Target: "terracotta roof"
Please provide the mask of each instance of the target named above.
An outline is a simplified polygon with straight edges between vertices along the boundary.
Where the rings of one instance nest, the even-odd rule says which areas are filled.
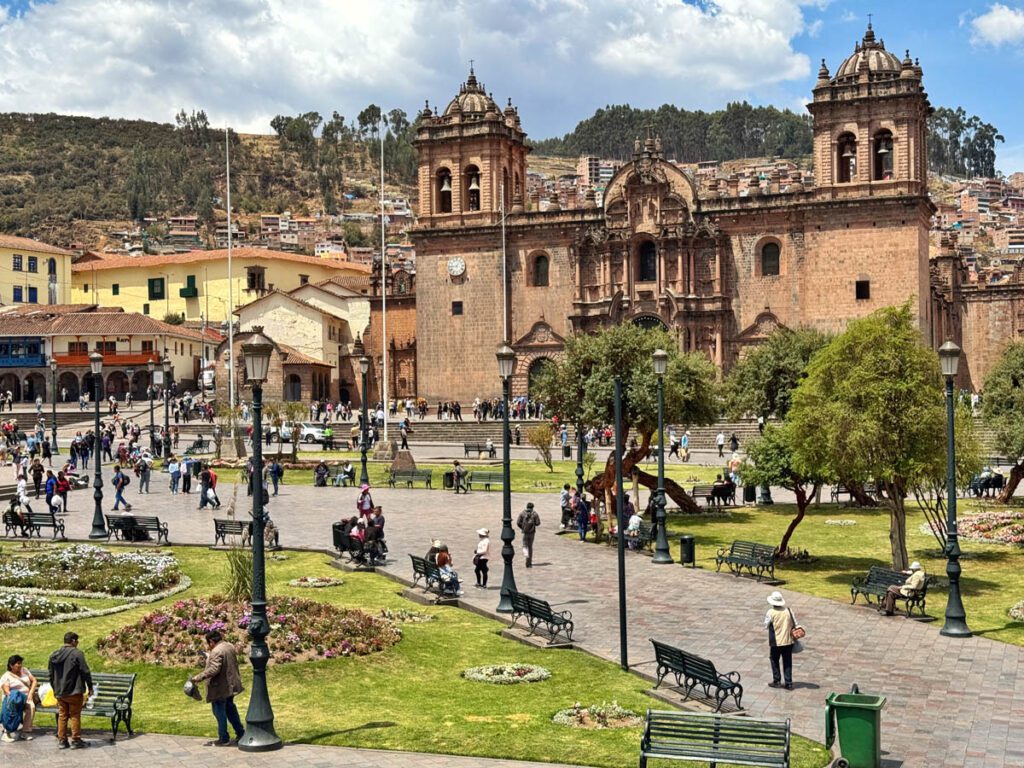
[[[21,250],[60,255],[74,255],[69,251],[52,245],[28,238],[9,235],[0,235],[0,247]]]
[[[367,266],[367,273],[359,275],[344,275],[334,276],[314,284],[319,287],[327,283],[333,283],[361,295],[369,293],[372,286],[372,279]]]
[[[171,264],[221,260],[227,258],[227,249],[217,249],[176,254],[132,256],[116,256],[110,257],[103,255],[97,259],[73,265],[72,269],[76,272],[86,272],[94,270],[137,267],[161,266]],[[329,269],[345,270],[369,273],[369,266],[299,254],[252,247],[236,247],[232,249],[232,258],[274,261],[286,261],[319,266]]]
[[[107,335],[170,335],[201,342],[206,341],[202,333],[180,326],[174,326],[138,313],[112,312],[83,312],[60,314],[48,314],[42,311],[34,314],[16,313],[6,313],[0,315],[3,319],[3,333],[10,336],[27,335]]]
[[[282,351],[286,353],[286,357],[282,364],[287,365],[316,365],[331,368],[332,366],[328,363],[304,354],[289,346],[281,343],[277,343],[278,348]]]
[[[294,296],[289,292],[282,291],[275,288],[249,303],[238,308],[234,312],[235,315],[240,315],[242,309],[250,307],[263,301],[273,295],[278,294],[293,302],[311,309],[321,314],[327,315],[335,318],[345,320],[346,318],[333,312],[310,303]]]
[[[9,307],[5,307],[0,310],[5,317],[34,315],[38,316],[55,315],[60,315],[77,312],[93,312],[101,309],[97,304],[66,304],[58,305],[20,304]],[[120,308],[110,308],[117,311],[124,311]]]

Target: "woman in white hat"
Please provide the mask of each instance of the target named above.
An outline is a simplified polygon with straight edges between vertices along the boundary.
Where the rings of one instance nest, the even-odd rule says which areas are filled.
[[[477,532],[479,539],[475,551],[473,561],[477,588],[486,589],[487,585],[488,575],[489,545],[490,547],[489,534],[488,528],[479,528]]]
[[[779,591],[774,591],[767,598],[770,607],[765,617],[764,624],[768,631],[771,664],[773,680],[769,685],[774,688],[783,687],[783,674],[785,679],[784,687],[788,690],[793,690],[792,675],[792,657],[794,641],[793,632],[798,626],[792,610],[787,607],[785,599]],[[782,674],[780,674],[780,658],[782,662]]]
[[[896,600],[900,598],[908,598],[914,596],[922,590],[926,579],[926,575],[919,561],[914,561],[909,565],[909,570],[905,571],[907,578],[902,585],[892,585],[888,587],[887,592],[882,600],[882,609],[886,616],[890,616],[894,613]]]

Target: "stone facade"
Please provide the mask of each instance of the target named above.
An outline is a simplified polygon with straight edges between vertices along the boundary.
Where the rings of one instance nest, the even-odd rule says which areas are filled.
[[[560,351],[566,336],[622,321],[671,330],[681,350],[705,353],[725,372],[742,355],[745,347],[763,340],[774,328],[808,326],[832,331],[883,306],[912,301],[923,332],[930,338],[934,309],[928,257],[928,234],[933,207],[927,197],[924,136],[929,106],[918,65],[887,52],[870,29],[832,78],[823,63],[812,102],[817,186],[805,188],[799,175],[702,180],[702,186],[664,157],[656,135],[636,140],[632,162],[625,163],[608,183],[600,209],[589,191],[581,206],[562,211],[555,198],[542,212],[534,199],[526,209],[519,180],[525,177],[525,137],[513,106],[501,112],[472,75],[441,116],[424,110],[416,143],[419,152],[420,214],[414,233],[420,300],[417,305],[418,393],[428,398],[468,400],[501,392],[494,350],[506,338],[518,355],[512,392],[527,394],[532,372]]]
[[[264,401],[289,401],[309,403],[314,399],[328,397],[331,383],[331,366],[300,353],[265,334],[275,343],[275,350],[271,357],[267,380],[263,385]],[[227,403],[229,399],[228,371],[231,359],[235,361],[232,372],[235,378],[236,402],[251,401],[252,391],[246,382],[244,360],[241,348],[253,334],[253,330],[245,329],[233,335],[233,354],[228,355],[228,340],[224,341],[218,346],[215,359],[216,400],[221,403]]]

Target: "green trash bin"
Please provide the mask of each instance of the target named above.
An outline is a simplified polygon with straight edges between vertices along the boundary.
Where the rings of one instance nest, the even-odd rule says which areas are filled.
[[[881,768],[881,740],[880,735],[881,711],[887,702],[884,696],[852,692],[841,694],[831,693],[826,700],[826,747],[830,748],[836,739],[837,731],[842,759],[837,765],[847,765],[851,768]]]

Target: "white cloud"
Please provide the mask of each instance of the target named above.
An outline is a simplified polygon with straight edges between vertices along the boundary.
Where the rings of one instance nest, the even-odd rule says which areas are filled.
[[[351,118],[369,102],[415,110],[425,97],[443,107],[465,76],[469,58],[475,59],[477,75],[493,88],[498,99],[511,94],[532,134],[541,136],[566,129],[600,105],[626,101],[643,106],[668,102],[707,109],[809,75],[809,58],[793,49],[794,37],[817,32],[802,16],[806,0],[724,0],[694,4],[672,0],[392,0],[386,3],[347,0],[194,0],[184,3],[161,0],[56,0],[30,4],[22,15],[0,14],[0,109],[6,111],[63,112],[170,120],[179,108],[204,108],[216,125],[228,121],[239,130],[268,131],[272,115],[312,110],[341,112]]]
[[[1011,8],[1001,3],[992,4],[988,11],[972,19],[970,23],[972,30],[972,42],[979,44],[983,43],[995,46],[1024,42],[1024,10],[1016,8]]]

